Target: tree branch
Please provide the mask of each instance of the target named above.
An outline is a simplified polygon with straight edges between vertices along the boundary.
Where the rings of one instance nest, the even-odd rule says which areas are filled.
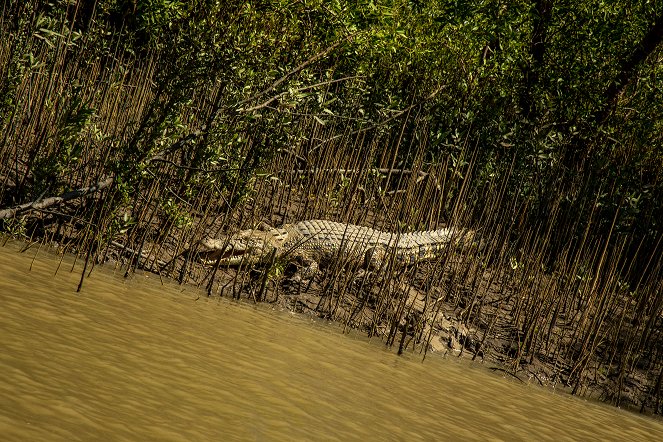
[[[419,106],[435,97],[439,92],[446,88],[446,86],[442,85],[421,100],[397,112],[392,116],[365,128],[358,129],[347,134],[339,134],[327,139],[322,140],[311,149],[316,149],[322,145],[345,136],[349,136],[368,131],[377,128],[394,120],[418,106]]]
[[[240,107],[250,102],[262,97],[275,89],[289,78],[302,70],[311,64],[324,57],[334,50],[342,43],[350,39],[354,35],[348,35],[348,36],[336,42],[322,51],[316,54],[299,65],[272,83],[272,85],[251,97],[241,101],[236,106]]]
[[[618,74],[604,93],[604,103],[602,108],[596,115],[595,122],[600,125],[607,119],[615,107],[619,98],[626,87],[632,80],[640,66],[657,47],[663,40],[663,14],[657,17],[653,25],[638,44],[634,47],[628,57],[623,60]]]
[[[23,204],[12,208],[0,210],[0,219],[6,219],[13,218],[22,213],[27,211],[44,209],[56,205],[63,203],[70,200],[79,198],[89,194],[97,192],[110,186],[114,181],[114,177],[108,177],[90,186],[81,188],[67,192],[59,196],[51,197]]]
[[[264,108],[276,100],[285,95],[292,92],[300,92],[318,87],[320,86],[327,85],[351,79],[361,78],[364,76],[349,76],[351,77],[346,77],[317,83],[312,85],[302,87],[292,90],[293,91],[288,90],[273,96],[266,101],[260,104],[244,109],[239,109],[244,112],[248,112]]]

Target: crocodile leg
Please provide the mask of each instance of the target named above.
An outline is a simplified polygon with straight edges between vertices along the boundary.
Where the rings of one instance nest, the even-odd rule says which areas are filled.
[[[383,265],[386,256],[386,252],[384,248],[379,246],[373,246],[366,250],[364,257],[364,261],[363,265],[364,269],[369,270],[376,270],[380,269]]]

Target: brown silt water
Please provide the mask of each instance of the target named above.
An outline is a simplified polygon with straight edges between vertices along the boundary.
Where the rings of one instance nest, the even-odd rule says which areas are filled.
[[[79,293],[75,293],[81,270],[66,257],[56,274],[60,258],[41,252],[33,263],[34,249],[20,255],[12,244],[0,249],[0,439],[12,441],[67,440],[185,441],[208,440],[428,440],[663,440],[663,422],[539,387],[520,384],[477,366],[431,355],[422,363],[420,354],[398,356],[382,347],[381,341],[340,333],[340,327],[270,310],[204,296],[199,290],[164,282],[154,275],[124,279],[107,268],[95,268]]]

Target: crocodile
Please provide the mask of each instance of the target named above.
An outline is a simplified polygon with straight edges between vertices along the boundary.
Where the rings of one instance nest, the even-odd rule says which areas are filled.
[[[305,278],[310,278],[318,272],[319,264],[335,260],[367,269],[378,269],[392,260],[397,266],[408,266],[423,261],[431,260],[441,256],[450,245],[464,249],[479,246],[478,236],[475,231],[458,228],[447,228],[436,230],[407,233],[393,233],[380,231],[372,228],[325,220],[307,220],[274,228],[264,225],[256,229],[244,230],[234,234],[218,238],[208,238],[201,241],[197,252],[204,263],[228,266],[237,265],[250,265],[263,262],[274,256],[301,261],[303,267],[299,273]]]

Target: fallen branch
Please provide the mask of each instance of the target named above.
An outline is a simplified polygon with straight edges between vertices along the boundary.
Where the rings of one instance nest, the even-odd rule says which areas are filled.
[[[22,213],[33,210],[40,210],[75,199],[80,198],[86,195],[100,191],[108,187],[113,183],[114,179],[113,177],[108,177],[103,180],[98,182],[91,186],[81,188],[67,192],[59,196],[50,197],[27,203],[11,208],[0,210],[0,219],[6,219],[13,218]]]
[[[34,210],[40,210],[91,194],[102,190],[110,186],[114,181],[114,177],[108,177],[90,186],[77,189],[67,192],[59,196],[49,197],[41,200],[41,195],[37,200],[11,208],[0,210],[0,219],[6,219],[13,218],[22,213]],[[169,163],[179,167],[187,167],[185,166],[180,166],[164,158],[166,154],[174,151],[201,136],[202,131],[195,131],[176,142],[168,148],[146,160],[148,162],[154,162],[161,161]]]

